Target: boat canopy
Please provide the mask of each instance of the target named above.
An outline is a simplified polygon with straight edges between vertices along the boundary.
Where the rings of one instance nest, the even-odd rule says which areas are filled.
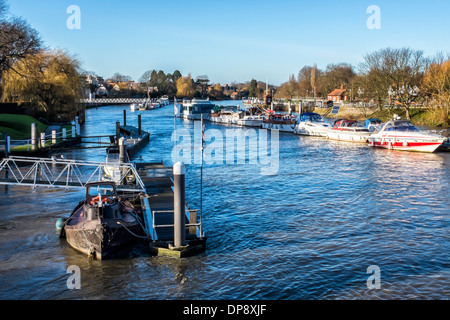
[[[322,121],[322,117],[319,114],[315,113],[310,112],[306,113],[302,113],[300,116],[299,120],[300,122],[305,121]]]

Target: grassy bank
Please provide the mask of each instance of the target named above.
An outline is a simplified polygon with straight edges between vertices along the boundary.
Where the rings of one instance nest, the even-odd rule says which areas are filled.
[[[2,133],[0,140],[4,139],[3,133],[7,133],[11,138],[11,140],[20,140],[29,139],[31,135],[31,124],[36,123],[39,132],[44,132],[48,126],[32,117],[27,115],[7,114],[0,114],[0,133]]]
[[[342,107],[338,114],[329,114],[327,117],[339,119],[348,119],[362,121],[368,118],[378,118],[384,122],[392,119],[394,114],[399,115],[402,119],[406,119],[406,113],[403,108],[377,110],[379,108],[367,109]],[[450,117],[446,123],[442,121],[438,112],[438,111],[421,108],[410,109],[411,121],[414,125],[424,126],[441,127],[445,128],[449,127]],[[322,115],[328,110],[317,108],[313,111]]]

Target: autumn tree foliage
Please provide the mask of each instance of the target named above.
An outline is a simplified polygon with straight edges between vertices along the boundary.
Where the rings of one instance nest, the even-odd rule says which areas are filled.
[[[22,59],[15,62],[11,68],[3,73],[2,101],[7,102],[27,102],[36,106],[46,113],[51,120],[63,120],[57,116],[62,116],[68,120],[73,119],[78,110],[77,100],[82,98],[82,88],[78,60],[61,50],[56,50],[52,51],[42,51],[36,54],[31,54]]]
[[[178,97],[182,97],[191,98],[194,96],[195,92],[194,83],[191,77],[191,74],[188,74],[188,76],[178,78],[176,81],[177,95]]]
[[[422,89],[425,95],[429,98],[431,107],[438,112],[439,122],[450,124],[449,120],[450,98],[450,60],[440,62],[435,62],[430,65],[425,73],[422,83]]]

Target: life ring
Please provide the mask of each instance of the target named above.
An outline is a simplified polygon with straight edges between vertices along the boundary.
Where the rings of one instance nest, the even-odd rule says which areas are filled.
[[[99,196],[95,196],[97,197],[92,198],[90,203],[91,205],[98,201],[100,199]],[[106,196],[104,197],[102,197],[102,202],[107,202],[111,200]]]

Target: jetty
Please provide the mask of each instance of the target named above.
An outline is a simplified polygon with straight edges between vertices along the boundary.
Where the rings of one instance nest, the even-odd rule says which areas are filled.
[[[117,193],[128,198],[141,215],[146,235],[145,239],[148,243],[149,250],[151,254],[181,258],[186,257],[206,251],[206,239],[202,225],[202,215],[200,211],[189,208],[185,200],[185,170],[183,164],[177,163],[172,167],[166,167],[162,162],[154,163],[127,163],[116,164],[121,174],[116,183]],[[94,182],[104,181],[105,169],[109,164],[105,162],[98,162],[51,158],[38,158],[11,156],[0,161],[0,185],[73,189],[74,188],[85,188]]]

